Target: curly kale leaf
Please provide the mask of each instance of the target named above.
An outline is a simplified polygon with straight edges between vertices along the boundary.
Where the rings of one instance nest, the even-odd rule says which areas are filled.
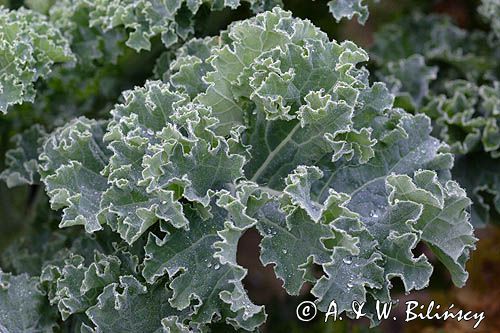
[[[255,227],[263,237],[261,263],[271,264],[288,293],[296,295],[305,281],[313,283],[313,292],[322,311],[334,297],[342,311],[349,311],[351,302],[379,298],[390,300],[391,279],[400,277],[407,292],[427,287],[433,267],[425,255],[415,256],[411,250],[422,241],[451,273],[455,285],[462,286],[467,278],[465,264],[476,243],[467,211],[471,202],[450,175],[453,159],[446,146],[431,135],[430,119],[424,115],[412,115],[392,106],[394,97],[382,82],[370,83],[368,70],[361,65],[369,59],[366,52],[351,42],[336,43],[307,21],[293,18],[289,12],[277,9],[231,25],[221,38],[197,40],[183,48],[169,70],[171,82],[152,81],[123,94],[123,103],[116,105],[108,122],[91,121],[81,118],[50,135],[42,154],[41,175],[54,208],[64,208],[62,227],[81,223],[89,233],[109,227],[132,248],[147,239],[140,275],[126,273],[110,276],[89,299],[80,285],[58,288],[52,294],[63,306],[64,313],[84,312],[93,323],[84,323],[86,331],[97,331],[123,324],[108,322],[105,315],[116,316],[116,311],[132,312],[150,299],[167,297],[155,305],[154,320],[144,324],[148,331],[170,328],[199,327],[215,321],[252,331],[266,320],[264,308],[251,303],[241,281],[247,273],[236,261],[238,240],[247,229]],[[90,267],[75,256],[70,270],[77,276]],[[321,266],[326,274],[314,282],[308,271],[313,263]],[[203,79],[190,83],[188,78],[203,75]]]
[[[418,109],[421,105],[425,97],[429,95],[429,84],[437,78],[438,67],[426,65],[424,57],[417,54],[408,58],[389,62],[386,65],[378,75],[388,86],[393,94],[397,96],[395,104],[400,105],[410,110],[413,108]]]
[[[453,170],[453,175],[461,185],[465,187],[469,196],[473,201],[471,212],[471,222],[476,227],[482,227],[496,222],[495,215],[500,213],[500,176],[498,172],[500,165],[500,160],[482,152],[477,152],[458,157]],[[471,177],[470,170],[475,170],[474,177]]]
[[[41,125],[33,125],[32,127],[20,134],[15,135],[12,139],[15,146],[16,147],[6,152],[6,159],[7,169],[6,169],[0,173],[0,179],[4,180],[8,187],[12,187],[24,184],[32,185],[39,183],[38,164],[38,157],[40,153],[40,148],[47,135],[47,134]]]
[[[80,44],[79,47],[89,47],[86,52],[92,52],[96,55],[101,52],[107,52],[112,44],[125,38],[125,44],[136,51],[151,50],[151,38],[158,36],[167,48],[179,41],[187,40],[195,31],[195,17],[202,6],[209,6],[211,10],[216,11],[226,8],[235,9],[242,5],[242,2],[248,3],[254,12],[264,11],[282,3],[278,0],[236,0],[223,2],[211,0],[207,1],[197,0],[192,1],[180,0],[163,1],[143,0],[128,0],[124,1],[108,0],[89,1],[79,0],[64,0],[53,4],[49,10],[50,18],[56,22],[61,22],[68,27],[73,26],[75,21],[83,20],[87,27],[83,26],[83,31],[96,32],[100,35],[96,40],[84,35],[79,36],[85,40],[87,44]],[[75,31],[78,35],[82,32]]]
[[[380,68],[378,76],[389,85],[396,96],[396,105],[414,113],[422,113],[428,115],[433,121],[433,135],[441,139],[451,147],[451,152],[460,155],[453,171],[474,201],[472,209],[472,220],[475,226],[484,225],[498,210],[495,197],[499,190],[494,171],[499,155],[500,141],[499,118],[500,102],[498,53],[498,41],[485,31],[468,31],[458,27],[445,17],[432,15],[427,16],[415,15],[383,27],[376,37],[373,53],[375,62]],[[484,1],[478,10],[486,17],[491,17],[492,32],[495,33],[495,2]],[[476,177],[465,176],[470,172],[470,167],[478,170]],[[484,161],[484,168],[473,167],[479,161]]]
[[[0,270],[0,332],[34,332],[38,333],[47,332],[52,332],[56,326],[56,317],[54,312],[49,306],[44,294],[41,289],[37,278],[31,278],[28,274],[23,274],[15,276],[11,274],[5,273]]]
[[[100,174],[101,170],[108,162],[110,153],[102,141],[103,131],[106,123],[90,120],[83,118],[78,118],[69,124],[57,130],[51,134],[45,143],[40,158],[40,172],[48,194],[51,199],[50,203],[53,209],[64,208],[63,214],[60,226],[64,227],[76,225],[83,225],[88,232],[93,232],[102,229],[101,223],[98,219],[99,205],[103,191],[107,188],[107,179]]]
[[[0,112],[7,113],[9,107],[26,102],[33,102],[36,94],[34,83],[40,79],[48,76],[54,64],[72,61],[74,57],[70,49],[69,44],[60,31],[42,15],[32,11],[24,9],[10,11],[0,6]]]
[[[494,75],[498,72],[498,61],[491,61],[498,56],[498,49],[493,42],[489,41],[486,32],[480,31],[466,31],[453,24],[449,17],[432,14],[425,16],[419,13],[404,17],[395,22],[383,26],[375,35],[375,42],[371,54],[376,64],[384,66],[389,62],[408,58],[416,54],[422,55],[425,59],[427,64],[433,65],[433,61],[440,66],[440,77],[446,73],[446,77],[451,79],[462,77],[474,81],[482,77]],[[449,66],[442,66],[444,64]]]
[[[89,308],[86,313],[92,322],[92,326],[84,324],[82,327],[83,332],[155,332],[172,332],[166,328],[172,325],[185,330],[180,332],[188,332],[188,329],[178,321],[177,312],[169,305],[167,300],[171,292],[161,286],[151,287],[149,289],[133,276],[121,276],[118,282],[107,285],[99,296],[97,304]]]
[[[329,9],[332,14],[337,22],[338,22],[343,18],[351,19],[355,16],[357,16],[357,22],[364,25],[369,16],[368,7],[364,2],[364,0],[330,0],[328,4]]]

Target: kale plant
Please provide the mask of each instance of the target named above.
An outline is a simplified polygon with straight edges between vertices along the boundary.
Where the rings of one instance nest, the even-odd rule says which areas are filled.
[[[243,252],[238,242],[250,230],[260,233],[260,263],[271,266],[289,296],[302,296],[307,285],[320,311],[327,312],[331,300],[336,300],[340,311],[352,315],[352,301],[367,302],[365,310],[375,326],[375,303],[397,301],[391,290],[398,279],[406,293],[427,288],[436,265],[446,270],[456,286],[463,287],[469,277],[465,266],[477,241],[471,219],[478,226],[500,210],[498,161],[500,153],[499,3],[484,0],[479,10],[492,31],[464,31],[442,16],[417,14],[386,25],[377,33],[374,46],[367,51],[350,41],[335,41],[310,21],[282,8],[282,1],[262,0],[125,0],[28,1],[21,9],[0,8],[0,99],[2,152],[8,146],[1,178],[11,190],[0,190],[27,202],[24,225],[13,240],[0,247],[0,332],[154,332],[257,331],[268,319],[265,306],[253,303],[244,281],[248,272],[239,259]],[[356,16],[361,24],[368,19],[368,7],[363,1],[333,0],[327,4],[335,20]],[[214,36],[200,33],[221,11],[231,19]],[[149,73],[136,74],[140,66],[147,66]]]
[[[479,8],[479,12],[492,26],[491,32],[486,32],[481,30],[467,31],[456,26],[448,17],[436,15],[424,16],[418,13],[382,27],[376,36],[376,41],[372,51],[373,58],[378,68],[378,77],[386,82],[392,93],[396,95],[396,105],[414,113],[422,113],[428,115],[433,121],[433,134],[448,144],[452,153],[457,155],[453,173],[457,180],[463,185],[474,202],[472,209],[472,220],[475,225],[480,226],[495,221],[500,213],[500,180],[498,171],[500,167],[500,64],[500,38],[498,27],[500,20],[500,2],[484,0]],[[474,177],[469,176],[471,171],[475,173]]]

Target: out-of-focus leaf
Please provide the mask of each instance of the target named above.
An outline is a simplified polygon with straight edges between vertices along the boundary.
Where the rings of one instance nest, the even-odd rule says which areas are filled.
[[[481,4],[478,8],[479,13],[487,20],[490,22],[493,31],[498,39],[500,39],[500,2],[497,0],[481,0]]]
[[[0,331],[8,333],[12,332],[31,333],[53,332],[53,330],[57,325],[53,310],[49,306],[44,294],[39,287],[39,283],[37,278],[32,278],[25,274],[16,276],[0,271]]]
[[[24,9],[10,11],[0,6],[0,113],[6,113],[9,107],[15,104],[21,104],[25,102],[33,102],[36,94],[34,84],[39,78],[44,78],[49,75],[54,64],[74,60],[68,41],[63,37],[62,33],[41,14]]]
[[[15,146],[16,147],[6,152],[6,159],[7,169],[6,169],[0,173],[0,179],[6,182],[8,187],[12,187],[27,184],[32,185],[38,183],[39,179],[38,168],[38,156],[40,153],[40,148],[47,135],[44,129],[40,125],[35,125],[21,134],[14,136],[12,140]]]
[[[369,16],[368,7],[364,2],[364,0],[330,0],[328,4],[329,9],[332,14],[338,23],[342,18],[352,19],[356,15],[359,23],[364,25]]]
[[[420,55],[414,55],[406,59],[402,59],[396,62],[389,62],[384,71],[378,75],[387,84],[392,93],[396,95],[398,99],[395,103],[400,104],[409,105],[414,108],[419,109],[423,99],[429,95],[429,83],[437,78],[437,66],[426,66],[424,57]]]

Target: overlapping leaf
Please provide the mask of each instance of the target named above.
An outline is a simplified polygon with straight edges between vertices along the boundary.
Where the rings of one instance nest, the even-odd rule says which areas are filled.
[[[497,49],[493,43],[488,41],[487,33],[480,31],[474,31],[470,32],[462,29],[452,23],[450,18],[445,16],[415,14],[403,18],[393,23],[383,26],[375,35],[375,43],[372,49],[372,55],[375,62],[384,65],[391,61],[397,61],[408,58],[416,53],[424,56],[428,65],[433,65],[433,61],[447,64],[452,68],[447,68],[448,77],[455,78],[459,76],[472,80],[476,80],[484,75],[495,73],[498,68],[498,63],[494,61]]]
[[[73,0],[65,1],[61,4],[56,3],[50,10],[51,17],[57,11],[78,10],[79,6],[85,9],[90,27],[99,27],[105,35],[112,31],[115,36],[120,33],[128,35],[126,45],[137,51],[145,49],[150,51],[151,45],[151,39],[156,36],[160,36],[163,43],[166,47],[171,46],[179,40],[185,40],[194,33],[194,19],[201,6],[210,6],[210,10],[220,10],[226,7],[235,9],[241,5],[240,0],[220,2],[211,0],[207,1],[196,0],[192,1],[179,0],[169,1],[131,0],[124,1],[106,0],[92,1]],[[273,5],[278,5],[281,1],[245,0],[255,12],[272,8]],[[96,47],[98,47],[97,41],[94,41]],[[89,38],[88,43],[92,42]]]
[[[187,228],[188,222],[182,211],[182,206],[178,201],[183,198],[208,205],[211,195],[242,175],[243,157],[229,152],[228,142],[222,137],[215,136],[211,130],[216,121],[210,114],[209,110],[197,104],[186,104],[186,96],[171,91],[167,85],[156,82],[149,82],[144,89],[138,89],[126,96],[126,104],[117,107],[106,140],[110,142],[109,147],[114,152],[106,171],[112,186],[104,195],[102,206],[116,216],[118,230],[124,239],[131,243],[141,235],[153,223],[159,219],[169,220],[173,226]]]
[[[52,310],[46,306],[47,301],[39,286],[38,279],[30,277],[26,274],[16,276],[0,271],[0,331],[5,332],[35,332],[39,333],[46,332],[52,332],[56,325],[56,319]]]
[[[453,159],[446,146],[431,135],[430,119],[424,115],[412,115],[393,107],[394,97],[382,82],[370,83],[368,70],[360,64],[368,60],[367,53],[353,43],[332,41],[308,21],[293,18],[290,13],[277,8],[233,25],[219,37],[193,41],[180,50],[168,73],[172,83],[152,81],[123,94],[123,103],[116,105],[108,122],[97,122],[81,118],[51,134],[44,146],[40,171],[54,209],[64,208],[61,226],[82,224],[89,233],[104,229],[105,223],[126,242],[125,248],[135,248],[147,239],[140,275],[136,269],[123,269],[124,260],[109,252],[94,257],[70,255],[65,262],[46,267],[43,277],[50,298],[65,317],[83,316],[83,331],[158,331],[171,328],[185,330],[214,322],[228,324],[251,332],[266,320],[264,308],[251,303],[241,281],[247,273],[236,261],[238,240],[247,229],[254,227],[263,235],[261,261],[272,266],[288,292],[296,296],[305,281],[311,282],[320,309],[325,311],[332,298],[338,302],[341,311],[348,311],[352,302],[380,298],[390,301],[391,278],[400,277],[407,291],[426,287],[433,269],[424,254],[415,258],[412,250],[423,241],[450,272],[456,285],[463,285],[467,277],[465,263],[476,242],[467,212],[470,202],[462,189],[449,177]],[[417,104],[425,97],[426,79],[410,92]],[[325,274],[316,280],[308,273],[313,264],[321,265]],[[131,34],[132,39],[143,36],[142,25]],[[124,12],[115,7],[117,25],[126,24],[119,20]],[[495,110],[488,101],[486,109]],[[152,320],[145,320],[144,310]]]
[[[42,272],[41,281],[54,293],[49,293],[49,299],[52,304],[57,304],[58,309],[64,321],[72,314],[85,312],[90,307],[96,303],[97,297],[103,290],[108,285],[118,280],[121,274],[128,274],[126,267],[121,268],[121,262],[119,258],[115,256],[107,256],[97,253],[95,255],[94,262],[87,267],[84,262],[84,258],[78,255],[71,255],[65,261],[62,267],[51,265],[46,266]]]
[[[429,83],[437,78],[437,71],[439,69],[435,66],[426,66],[424,57],[420,55],[414,55],[406,59],[402,59],[397,62],[389,62],[384,69],[379,75],[384,82],[388,85],[392,93],[398,96],[397,104],[403,104],[407,109],[418,108],[421,104],[423,99],[429,95]]]
[[[440,137],[451,146],[454,152],[462,154],[481,150],[491,154],[493,158],[499,157],[500,140],[499,121],[500,99],[500,86],[498,82],[494,82],[493,86],[484,85],[480,87],[465,81],[460,80],[458,81],[451,81],[446,84],[447,95],[442,95],[430,100],[421,110],[435,120],[437,125],[440,130]]]
[[[483,225],[488,222],[498,209],[495,203],[498,190],[494,170],[500,144],[498,112],[499,106],[498,73],[499,69],[497,40],[482,31],[466,31],[452,24],[450,20],[437,16],[415,16],[404,21],[389,25],[383,28],[377,37],[373,51],[376,63],[382,66],[381,78],[393,87],[393,91],[399,96],[397,100],[398,105],[412,112],[427,114],[433,121],[433,134],[449,144],[452,152],[461,155],[453,171],[474,201],[472,212],[473,225]],[[490,17],[493,33],[495,29],[495,2],[484,1],[479,8],[480,13],[486,17]],[[477,174],[471,180],[469,167],[475,165],[477,159],[485,162],[485,168],[477,168]],[[415,75],[405,75],[413,71]]]
[[[55,63],[61,63],[70,61],[74,59],[69,47],[68,41],[64,38],[60,31],[47,21],[45,17],[35,12],[24,9],[9,11],[1,6],[0,11],[0,113],[6,113],[9,107],[15,104],[20,104],[24,102],[33,102],[35,97],[34,83],[40,78],[46,77]]]
[[[281,25],[271,13],[266,14],[245,24],[245,31],[254,31],[254,35],[264,36],[270,51],[258,44],[263,53],[257,57],[251,55],[257,50],[247,51],[243,42],[251,43],[251,37],[240,38],[238,23],[229,33],[228,45],[213,49],[214,56],[208,59],[217,71],[207,73],[208,90],[198,100],[213,107],[215,116],[230,124],[242,124],[246,127],[243,144],[249,145],[251,158],[245,168],[246,176],[261,186],[263,191],[279,196],[285,186],[283,179],[301,164],[320,164],[324,177],[314,185],[309,185],[318,175],[302,183],[302,172],[291,178],[298,177],[285,190],[286,206],[280,208],[271,202],[252,215],[265,238],[263,242],[263,259],[265,263],[275,263],[275,270],[289,292],[296,293],[304,281],[305,268],[311,261],[322,264],[332,276],[315,286],[315,294],[326,300],[333,295],[345,295],[346,290],[355,289],[349,298],[342,298],[342,305],[346,310],[353,299],[363,300],[371,290],[388,288],[390,278],[401,275],[408,290],[425,288],[432,269],[425,257],[414,258],[410,251],[401,252],[401,246],[414,247],[422,238],[420,230],[411,227],[426,211],[416,199],[406,204],[390,204],[386,182],[392,173],[413,175],[418,169],[435,169],[444,180],[433,180],[436,188],[447,188],[445,181],[452,164],[451,154],[440,153],[441,143],[430,136],[431,129],[427,117],[410,117],[401,111],[389,111],[393,100],[383,85],[369,86],[363,69],[356,69],[355,64],[366,59],[363,52],[351,44],[336,45],[325,42],[320,34],[297,41],[292,38],[301,26],[295,21],[296,26],[289,35],[274,27],[276,35],[268,36],[262,31],[268,21],[276,28]],[[463,192],[455,196],[463,199],[459,211],[464,241],[453,253],[444,248],[447,240],[437,240],[436,252],[443,251],[442,259],[456,275],[456,284],[463,283],[463,261],[475,242],[466,212],[468,203]],[[300,255],[289,256],[302,227],[312,233],[314,226],[296,225],[294,218],[304,224],[308,215],[314,221],[323,219],[335,226],[335,218],[341,226],[344,219],[357,220],[358,228],[341,227],[331,230],[317,226],[317,232],[339,244],[338,248],[327,249],[319,236],[310,242],[316,250]],[[369,226],[387,221],[385,233],[374,230]],[[337,215],[328,212],[342,202],[345,207]],[[328,61],[334,70],[327,73],[321,69]],[[227,113],[242,114],[240,119],[227,119]],[[328,285],[330,280],[343,281],[345,286]],[[245,100],[244,109],[235,106],[238,100]],[[344,263],[344,259],[358,261],[357,266]],[[438,210],[447,216],[446,205],[442,204]],[[329,251],[338,254],[326,263]],[[331,209],[321,208],[325,202],[332,202]],[[343,122],[345,133],[335,128]],[[338,121],[330,123],[326,120],[336,116]],[[408,213],[395,214],[404,207]],[[354,259],[346,259],[347,253],[354,255]],[[313,194],[309,194],[307,189],[312,186]],[[395,244],[387,243],[388,236]],[[338,276],[333,272],[345,272]],[[288,21],[286,14],[281,20]],[[228,130],[218,127],[223,132]]]
[[[167,302],[170,292],[161,286],[152,287],[148,288],[132,276],[121,276],[119,282],[107,285],[101,295],[99,295],[97,304],[87,310],[86,313],[95,327],[84,324],[82,328],[83,332],[146,332],[150,333],[157,332],[170,332],[167,328],[168,326],[184,328],[174,317],[179,314]],[[165,317],[170,322],[162,321]]]
[[[265,317],[263,308],[252,304],[245,292],[241,281],[245,275],[245,270],[236,263],[236,248],[237,242],[244,229],[240,229],[224,224],[224,211],[219,208],[212,207],[211,217],[206,220],[201,219],[195,212],[187,212],[190,223],[190,231],[176,230],[168,232],[162,240],[151,234],[145,248],[147,256],[144,265],[143,275],[150,284],[166,273],[171,277],[175,276],[169,286],[173,289],[173,294],[169,299],[170,304],[181,311],[191,305],[191,316],[193,321],[199,323],[209,323],[214,320],[214,316],[223,318],[229,323],[234,324],[235,328],[242,327],[251,330],[264,321]],[[190,305],[195,299],[196,303]]]
[[[57,130],[47,139],[40,157],[41,163],[40,172],[48,194],[51,199],[51,206],[55,209],[65,208],[60,226],[65,227],[75,225],[83,225],[88,232],[93,232],[102,229],[98,216],[100,209],[100,202],[103,191],[108,187],[106,178],[101,175],[101,171],[107,163],[111,152],[104,145],[102,139],[106,122],[100,122],[82,118],[78,118],[66,126]]]
[[[0,173],[0,179],[6,182],[8,187],[12,187],[24,184],[35,184],[39,182],[38,165],[38,155],[41,153],[39,149],[47,134],[43,128],[39,125],[35,125],[24,132],[13,137],[12,141],[14,142],[15,147],[6,153],[6,162],[8,167]]]

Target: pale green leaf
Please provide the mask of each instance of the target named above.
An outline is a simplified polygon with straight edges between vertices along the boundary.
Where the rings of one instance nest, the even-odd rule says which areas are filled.
[[[53,331],[57,325],[55,316],[39,286],[38,279],[30,277],[26,274],[16,276],[0,271],[0,332],[11,333],[48,333]]]
[[[57,28],[47,21],[46,17],[36,12],[22,8],[18,10],[10,11],[0,6],[0,112],[5,114],[10,106],[27,102],[33,102],[36,94],[34,84],[40,78],[44,78],[48,76],[54,64],[75,60],[68,42]]]
[[[334,17],[337,22],[338,22],[343,18],[351,19],[355,16],[357,16],[358,23],[362,24],[364,25],[369,16],[368,7],[364,2],[364,0],[332,0],[328,2],[329,10]]]
[[[211,217],[206,220],[201,219],[195,211],[186,210],[190,224],[190,231],[180,229],[168,231],[163,240],[151,233],[145,249],[146,257],[143,274],[147,281],[153,282],[166,273],[173,279],[169,286],[173,289],[173,294],[169,299],[170,304],[181,311],[189,307],[194,322],[203,323],[210,323],[216,314],[229,323],[236,323],[240,326],[250,325],[251,329],[263,321],[265,316],[261,307],[256,306],[251,303],[243,288],[241,281],[246,274],[245,270],[236,263],[236,244],[243,230],[233,229],[224,225],[224,211],[212,207]],[[218,247],[220,251],[217,257],[213,247]]]
[[[167,302],[171,292],[161,285],[151,286],[147,287],[137,280],[134,276],[121,276],[118,282],[107,285],[99,296],[97,304],[86,311],[87,316],[89,317],[95,327],[91,331],[96,333],[113,332],[133,332],[156,333],[163,332],[162,323],[163,318],[178,314]]]
[[[107,179],[100,174],[109,161],[110,152],[103,143],[102,139],[106,122],[100,122],[83,118],[78,118],[64,127],[60,128],[50,135],[43,147],[43,151],[40,157],[40,172],[53,209],[59,209],[64,208],[60,226],[64,227],[76,225],[83,225],[86,231],[90,233],[102,229],[98,216],[100,212],[100,202],[103,192],[108,188]]]
[[[35,125],[22,133],[17,135],[12,138],[15,147],[7,152],[5,157],[6,159],[7,168],[0,173],[0,179],[4,180],[8,187],[12,187],[27,184],[32,185],[39,182],[38,165],[38,156],[40,153],[40,148],[47,135],[43,127]]]

